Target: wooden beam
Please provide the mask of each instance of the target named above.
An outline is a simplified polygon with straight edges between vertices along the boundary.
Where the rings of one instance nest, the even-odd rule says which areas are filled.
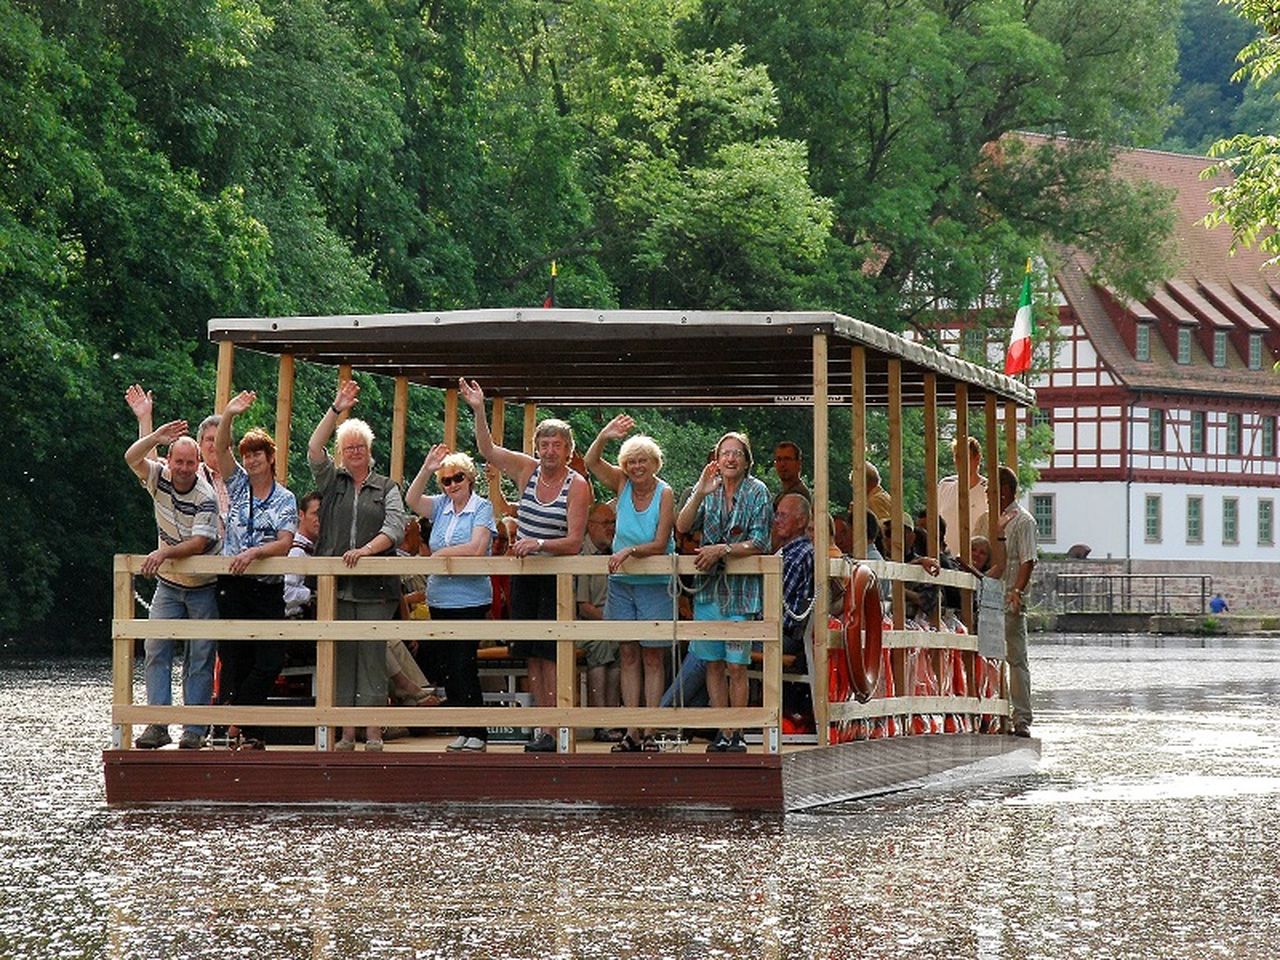
[[[333,708],[336,692],[336,649],[334,640],[318,640],[316,646],[315,697],[316,709]],[[322,575],[317,578],[317,623],[332,624],[336,619],[337,590],[335,577]],[[337,741],[336,730],[323,723],[316,728],[316,750],[332,750]]]
[[[923,409],[925,506],[926,510],[925,531],[929,556],[942,557],[942,538],[939,530],[938,499],[938,432],[936,374],[929,373],[924,376],[924,405]],[[940,623],[940,605],[930,611],[929,620],[936,628]]]
[[[556,707],[566,709],[574,707],[577,676],[575,646],[573,642],[558,642],[556,652]],[[561,573],[556,578],[557,620],[563,623],[575,621],[576,608],[573,575]],[[573,726],[566,725],[560,727],[557,743],[557,753],[575,752],[575,730]]]
[[[443,441],[451,451],[457,449],[458,407],[458,391],[456,387],[445,389],[444,406]]]
[[[533,456],[535,452],[534,447],[534,437],[536,430],[537,404],[533,403],[524,403],[523,408],[523,436],[522,449],[526,455]]]
[[[866,349],[861,346],[854,346],[851,352],[851,471],[852,495],[850,520],[852,532],[854,553],[859,560],[867,557],[868,543],[866,527],[867,496],[865,471],[866,467]]]
[[[214,412],[220,415],[231,398],[234,368],[234,345],[230,340],[219,341]]]
[[[963,383],[957,383],[955,389],[955,423],[957,482],[957,515],[959,555],[965,563],[971,563],[970,490],[967,480],[969,473],[969,450],[968,446],[969,426],[968,387]],[[965,626],[972,631],[975,625],[973,611],[974,593],[969,590],[963,590],[960,617]]]
[[[338,369],[338,378],[339,384],[349,381],[353,378],[353,366],[349,363],[341,363]],[[350,417],[350,410],[343,410],[336,418],[335,425],[340,424]]]
[[[998,468],[1000,456],[997,417],[997,398],[988,392],[984,405],[986,440],[985,458],[988,464],[988,535],[994,548],[998,542],[996,531],[997,519],[1000,513],[999,498]]]
[[[390,471],[390,479],[397,484],[402,484],[404,477],[406,450],[407,418],[409,406],[408,379],[402,376],[395,378],[394,389]]]
[[[890,491],[894,512],[890,519],[894,533],[891,548],[891,561],[902,562],[905,557],[905,531],[903,527],[904,501],[903,423],[901,360],[893,359],[888,362],[889,380],[889,408],[888,412]],[[896,582],[893,586],[893,616],[895,628],[902,629],[905,623],[905,592],[901,584]]]
[[[494,398],[492,405],[490,432],[493,442],[499,446],[503,445],[505,430],[505,399],[500,396]]]
[[[815,576],[815,598],[812,614],[815,638],[824,634],[815,627],[825,625],[830,595],[829,578],[816,573],[825,568],[830,546],[829,493],[829,416],[828,401],[829,383],[828,360],[829,347],[827,337],[820,333],[813,336],[813,497],[812,504],[814,532]],[[827,720],[828,688],[828,643],[816,642],[813,646],[813,696],[816,728],[820,744],[828,744],[830,732]],[[769,692],[768,684],[776,678],[780,699],[781,669],[780,659],[776,664],[771,663],[769,651],[765,650],[765,693]],[[780,578],[766,578],[767,598],[776,591],[780,595],[782,584]],[[765,619],[772,618],[766,605]]]
[[[774,643],[764,644],[762,668],[762,707],[771,718],[763,727],[762,748],[765,753],[776,753],[780,751],[782,704],[782,653],[781,649],[782,633],[782,578],[778,576],[765,576],[763,586],[763,621],[775,624],[777,631]],[[824,648],[821,662],[825,664],[825,644],[814,644],[815,661],[819,659],[818,647]],[[825,726],[824,720],[817,728],[821,731]],[[816,606],[812,616],[817,617],[818,611]]]
[[[1006,401],[1004,410],[1005,414],[1005,463],[1017,473],[1018,468],[1018,436],[1017,432],[1019,409],[1016,403],[1012,401]]]
[[[276,465],[275,476],[278,483],[287,484],[289,473],[289,459],[294,383],[294,358],[292,354],[282,354],[279,359],[275,433],[276,449]]]
[[[130,636],[120,636],[113,640],[112,649],[113,671],[113,704],[119,706],[132,705],[134,674],[134,638]],[[117,624],[126,624],[134,618],[134,601],[133,576],[128,570],[117,567],[113,574],[113,618]],[[132,732],[128,722],[113,726],[112,739],[113,749],[129,749],[132,744]]]

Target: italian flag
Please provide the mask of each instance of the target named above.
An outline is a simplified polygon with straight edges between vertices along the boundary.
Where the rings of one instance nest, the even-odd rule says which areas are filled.
[[[1031,282],[1031,260],[1028,258],[1017,312],[1011,333],[1004,371],[1006,375],[1014,375],[1027,372],[1031,367],[1032,339],[1036,331],[1032,305]]]

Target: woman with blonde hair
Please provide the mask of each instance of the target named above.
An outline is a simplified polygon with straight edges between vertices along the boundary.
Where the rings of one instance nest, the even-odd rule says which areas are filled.
[[[658,477],[663,461],[661,449],[652,438],[640,434],[624,440],[616,466],[603,459],[602,453],[609,440],[626,438],[636,425],[631,417],[619,414],[602,429],[587,452],[584,463],[594,476],[617,495],[616,527],[609,565],[610,576],[604,620],[664,620],[672,617],[672,600],[668,576],[625,574],[624,567],[633,558],[674,554],[674,494],[669,485]],[[645,706],[659,707],[665,686],[664,640],[624,641],[619,644],[621,663],[621,693],[624,706],[633,707],[640,705],[642,686]],[[651,733],[632,729],[613,748],[614,753],[657,749]]]
[[[488,556],[497,527],[491,503],[475,493],[476,466],[468,454],[450,451],[445,444],[437,444],[429,451],[405,496],[408,506],[431,523],[430,544],[432,557]],[[432,574],[427,581],[427,602],[432,620],[483,620],[488,615],[493,597],[491,578],[486,575],[456,575]],[[483,706],[483,698],[478,675],[477,644],[474,640],[439,641],[442,680],[451,706]],[[462,728],[457,738],[446,747],[451,751],[481,752],[487,748],[487,730],[482,726]],[[428,478],[433,474],[443,493],[434,496],[425,494]]]
[[[317,556],[341,557],[346,565],[353,568],[366,556],[393,556],[405,528],[405,509],[398,486],[387,477],[373,472],[372,446],[374,435],[366,422],[353,418],[337,426],[339,417],[356,405],[360,387],[353,379],[340,382],[335,399],[309,438],[308,458],[321,500],[320,536],[315,552]],[[387,677],[385,643],[340,640],[336,645],[336,705],[381,707],[387,704]],[[337,620],[392,620],[398,610],[401,592],[398,576],[340,577],[337,584]],[[382,750],[381,727],[372,724],[366,728],[366,750]],[[355,726],[345,726],[337,750],[354,750]],[[337,428],[334,457],[330,457],[325,447]]]

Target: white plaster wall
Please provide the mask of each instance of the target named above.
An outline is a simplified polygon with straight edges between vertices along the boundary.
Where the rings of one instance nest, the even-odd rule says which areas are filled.
[[[1040,542],[1043,550],[1060,554],[1078,542],[1090,545],[1092,559],[1118,558],[1242,562],[1280,562],[1280,546],[1258,543],[1258,501],[1266,498],[1273,502],[1273,540],[1280,536],[1280,488],[1132,483],[1127,491],[1124,482],[1085,483],[1041,482],[1030,493],[1055,495],[1055,539]],[[1161,541],[1149,544],[1145,539],[1145,500],[1148,493],[1161,496]],[[1202,519],[1203,538],[1201,543],[1186,542],[1187,496],[1200,496],[1203,504]],[[1238,502],[1238,544],[1224,544],[1222,540],[1223,498],[1235,498]],[[1130,547],[1126,550],[1126,495],[1130,506],[1128,525]],[[1024,498],[1024,505],[1030,510],[1030,496]]]

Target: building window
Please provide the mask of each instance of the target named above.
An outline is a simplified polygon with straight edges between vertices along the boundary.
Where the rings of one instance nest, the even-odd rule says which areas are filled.
[[[1145,499],[1145,540],[1149,543],[1157,543],[1161,541],[1161,496],[1148,494]]]
[[[1263,416],[1260,421],[1261,441],[1261,455],[1265,457],[1274,457],[1276,452],[1276,418],[1272,416]]]
[[[1187,501],[1186,524],[1186,538],[1188,543],[1203,543],[1203,498],[1199,496],[1188,496]]]
[[[1205,453],[1205,413],[1201,411],[1192,411],[1190,423],[1190,448],[1193,453]]]
[[[974,361],[985,361],[987,344],[986,331],[981,327],[967,327],[963,332],[961,349],[963,358]]]
[[[1241,416],[1238,414],[1228,414],[1227,419],[1227,454],[1237,456],[1241,453]]]
[[[1149,450],[1159,452],[1165,450],[1164,439],[1164,410],[1152,408],[1148,412],[1148,434]]]
[[[1183,328],[1177,331],[1177,362],[1180,364],[1189,364],[1191,361],[1191,330]]]
[[[1238,518],[1238,499],[1229,497],[1223,499],[1222,528],[1222,541],[1224,545],[1233,545],[1239,543]]]
[[[1048,427],[1052,427],[1053,420],[1051,411],[1047,409],[1036,408],[1032,411],[1031,424],[1033,429],[1041,426]]]
[[[1139,323],[1136,328],[1135,355],[1135,359],[1141,361],[1150,361],[1151,357],[1150,350],[1150,325],[1143,323]]]
[[[1032,513],[1036,524],[1038,541],[1051,542],[1055,540],[1054,508],[1055,499],[1053,494],[1033,494],[1031,498]]]
[[[1260,370],[1262,366],[1262,355],[1263,343],[1261,334],[1249,334],[1249,350],[1248,365],[1250,370]]]
[[[1227,335],[1225,331],[1214,331],[1213,338],[1213,365],[1216,367],[1225,367],[1227,360]]]
[[[1258,545],[1263,546],[1274,546],[1274,510],[1273,499],[1260,499],[1258,503]]]

